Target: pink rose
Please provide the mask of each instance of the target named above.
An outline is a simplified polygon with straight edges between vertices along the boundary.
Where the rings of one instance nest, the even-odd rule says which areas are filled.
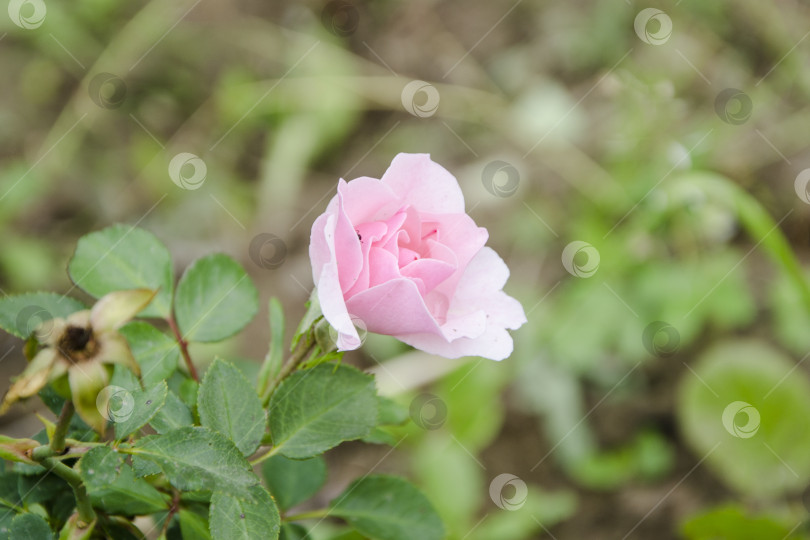
[[[451,358],[480,355],[497,361],[508,357],[513,349],[512,337],[505,329],[516,329],[527,321],[520,302],[501,291],[509,275],[508,267],[493,250],[485,246],[488,230],[477,226],[465,212],[463,195],[456,179],[426,154],[398,154],[380,180],[363,176],[348,182],[342,179],[326,211],[314,221],[311,233],[310,254],[318,297],[324,317],[338,332],[338,350],[354,350],[362,344],[354,324],[359,320],[371,332],[393,336],[417,349]]]

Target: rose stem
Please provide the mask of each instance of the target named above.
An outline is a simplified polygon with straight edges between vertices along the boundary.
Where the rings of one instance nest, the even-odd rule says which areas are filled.
[[[180,347],[182,355],[191,376],[196,382],[199,382],[199,377],[195,366],[193,363],[189,354],[187,341],[183,338],[173,317],[169,316],[167,319],[169,325],[173,332]]]

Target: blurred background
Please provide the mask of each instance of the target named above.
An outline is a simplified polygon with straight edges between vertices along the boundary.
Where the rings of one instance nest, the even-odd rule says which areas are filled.
[[[412,422],[386,435],[393,448],[352,443],[330,453],[330,479],[323,500],[366,471],[405,473],[423,488],[444,518],[450,539],[810,539],[810,362],[810,291],[801,261],[808,257],[810,137],[810,6],[804,2],[678,0],[650,5],[627,1],[432,0],[353,2],[34,0],[12,0],[0,19],[0,286],[4,294],[71,288],[65,267],[79,236],[118,221],[153,231],[171,248],[177,275],[197,256],[223,250],[244,263],[266,301],[275,294],[296,321],[313,286],[307,254],[309,226],[334,194],[338,177],[381,176],[397,152],[426,152],[460,179],[470,215],[490,232],[490,242],[513,271],[506,290],[522,302],[530,322],[515,333],[515,353],[501,364],[475,358],[454,362],[415,354],[394,340],[374,335],[345,361],[376,370],[379,387],[409,408]],[[203,364],[217,354],[256,361],[265,355],[268,336],[266,307],[240,338],[192,352]],[[24,362],[19,343],[4,335],[0,344],[4,378],[19,372]],[[26,435],[33,431],[23,410],[1,419],[3,433]],[[315,536],[328,539],[330,523]]]

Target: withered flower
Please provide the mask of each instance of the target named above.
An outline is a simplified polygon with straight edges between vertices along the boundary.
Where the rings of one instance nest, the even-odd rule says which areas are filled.
[[[158,292],[147,288],[113,292],[104,296],[90,309],[74,313],[63,319],[59,318],[44,322],[37,327],[34,334],[42,349],[36,354],[22,374],[18,376],[0,405],[0,414],[4,413],[16,401],[34,395],[51,382],[66,394],[68,390],[77,412],[84,421],[99,432],[104,432],[106,421],[96,406],[97,395],[108,385],[111,372],[111,364],[122,364],[139,375],[140,369],[125,339],[117,330],[148,305]]]

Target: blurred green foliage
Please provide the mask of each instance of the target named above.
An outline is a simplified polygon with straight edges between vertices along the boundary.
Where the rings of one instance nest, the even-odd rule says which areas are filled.
[[[288,246],[281,268],[249,267],[264,299],[277,293],[295,316],[311,286],[306,253],[309,225],[326,204],[338,177],[379,176],[396,152],[428,151],[460,179],[471,213],[513,270],[508,291],[523,301],[530,323],[515,334],[516,354],[501,365],[473,360],[430,388],[447,410],[439,429],[422,429],[413,423],[391,431],[398,447],[447,523],[452,538],[533,538],[550,531],[559,537],[588,537],[574,522],[594,523],[607,512],[613,519],[599,532],[620,538],[632,529],[638,537],[736,538],[807,537],[807,509],[798,500],[807,483],[806,354],[810,345],[810,293],[799,262],[806,258],[808,207],[794,192],[794,178],[807,162],[810,79],[805,31],[810,14],[805,4],[687,0],[659,6],[673,22],[672,35],[660,46],[645,43],[633,29],[641,6],[611,1],[536,3],[435,1],[350,4],[357,28],[324,16],[325,3],[193,2],[48,1],[46,22],[36,30],[24,30],[0,16],[3,107],[0,112],[0,283],[5,292],[70,287],[62,271],[77,237],[115,221],[138,223],[166,241],[181,267],[213,246],[248,261],[250,240],[258,233],[276,233]],[[750,439],[735,438],[724,429],[719,412],[735,400],[750,402],[761,412],[762,428]],[[403,109],[401,89],[414,78],[432,82],[441,97],[437,114],[421,119]],[[529,483],[524,506],[514,512],[498,508],[487,494],[491,480],[506,471]],[[180,190],[167,174],[170,160],[181,151],[202,157],[208,173],[201,189]],[[485,189],[482,172],[495,159],[509,163],[520,175],[516,193],[500,198]],[[599,255],[598,268],[590,278],[567,273],[561,254],[572,241],[587,242]],[[263,312],[248,341],[201,349],[196,355],[210,358],[223,347],[255,356],[265,354]],[[727,115],[742,112],[716,100],[726,88],[739,88],[753,104],[742,122],[730,123]],[[404,351],[393,341],[369,337],[371,356],[384,364]],[[740,341],[721,363],[714,343],[752,335],[757,341]],[[121,82],[94,93],[93,80],[105,72]],[[409,388],[395,399],[406,408],[420,392]],[[589,264],[587,252],[569,262],[576,268]],[[786,379],[766,400],[776,376]],[[702,460],[718,440],[717,452]]]

